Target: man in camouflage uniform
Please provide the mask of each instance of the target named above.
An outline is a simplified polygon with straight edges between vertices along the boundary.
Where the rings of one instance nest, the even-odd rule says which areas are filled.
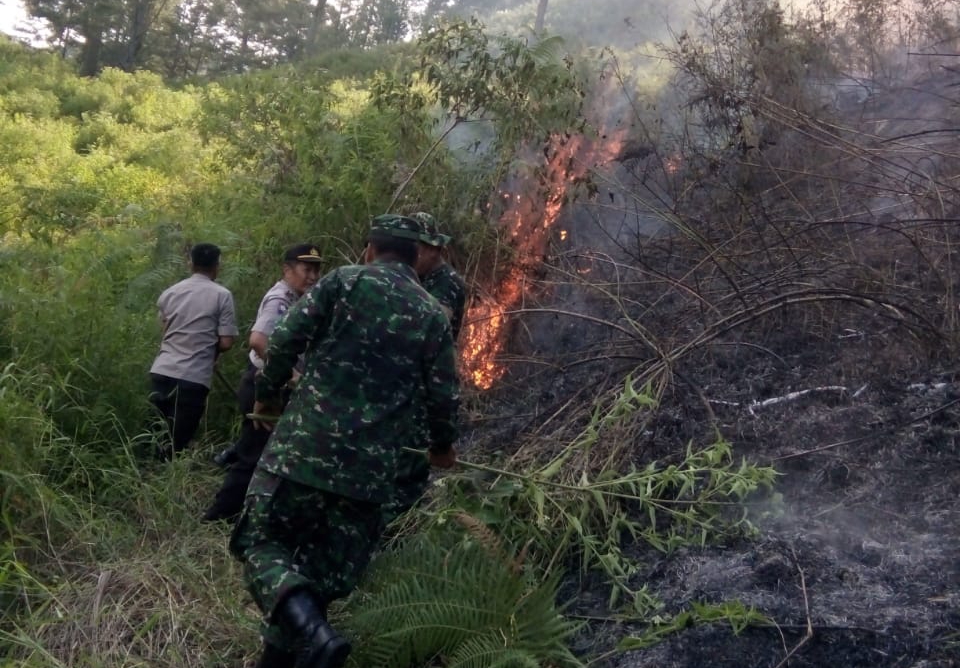
[[[454,342],[456,342],[463,321],[466,298],[465,282],[445,260],[443,252],[452,239],[449,235],[439,233],[434,217],[430,213],[418,212],[410,215],[424,227],[418,245],[418,256],[416,271],[425,290],[437,300],[450,320]],[[397,495],[391,502],[384,505],[384,525],[388,524],[397,517],[407,511],[421,498],[429,483],[430,466],[424,457],[407,451],[401,453],[396,483]]]
[[[279,399],[299,354],[304,353],[305,371],[261,458],[249,488],[245,507],[231,538],[231,552],[244,562],[245,581],[265,617],[263,668],[328,668],[342,666],[351,647],[326,621],[326,604],[351,592],[381,533],[381,505],[394,497],[398,455],[403,447],[423,443],[420,419],[425,417],[431,463],[442,468],[454,465],[458,387],[450,324],[437,303],[419,285],[413,267],[421,228],[415,219],[385,214],[374,219],[368,238],[366,264],[341,267],[327,274],[288,313],[271,335],[266,363],[256,382],[256,413],[279,413]]]
[[[253,411],[255,396],[255,375],[263,367],[268,343],[268,338],[281,318],[296,301],[316,283],[319,277],[322,257],[318,248],[310,244],[300,244],[287,249],[283,256],[282,277],[267,292],[262,299],[249,336],[249,363],[241,379],[237,392],[240,411],[244,416]],[[204,521],[234,520],[242,510],[248,485],[269,437],[269,431],[255,428],[252,420],[245,417],[241,424],[239,437],[233,445],[219,455],[229,467],[213,503],[202,517]],[[294,371],[294,379],[299,376],[301,369]],[[289,399],[289,389],[283,397]]]
[[[434,217],[430,213],[418,212],[410,216],[420,222],[424,230],[419,239],[416,270],[424,289],[438,300],[450,320],[454,340],[456,343],[463,320],[467,293],[464,281],[445,259],[443,252],[452,239],[449,235],[439,233]]]

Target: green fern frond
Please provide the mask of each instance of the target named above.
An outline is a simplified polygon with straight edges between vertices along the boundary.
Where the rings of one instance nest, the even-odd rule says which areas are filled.
[[[537,582],[514,571],[510,559],[491,558],[482,545],[447,533],[413,537],[397,549],[377,556],[361,590],[348,601],[339,624],[354,638],[355,651],[351,660],[358,667],[404,668],[440,658],[444,665],[479,668],[537,666],[549,661],[558,666],[580,666],[567,649],[565,642],[577,625],[563,618],[555,606],[556,581]]]
[[[542,661],[529,651],[524,649],[507,647],[503,638],[495,635],[473,638],[465,641],[449,659],[448,668],[540,668]]]
[[[529,54],[537,64],[542,65],[550,64],[558,62],[562,56],[562,50],[565,45],[564,39],[559,36],[555,35],[540,40],[529,47]]]

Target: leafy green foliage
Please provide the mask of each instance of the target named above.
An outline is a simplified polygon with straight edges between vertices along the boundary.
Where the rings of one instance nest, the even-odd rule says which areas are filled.
[[[146,67],[175,79],[189,79],[204,75],[243,72],[287,63],[302,62],[322,52],[342,48],[367,49],[384,44],[396,44],[407,36],[411,11],[409,0],[322,0],[314,3],[301,0],[156,0],[29,0],[24,4],[32,16],[47,22],[50,28],[48,42],[64,55],[75,54],[81,74],[90,77],[109,67],[131,72]]]
[[[773,624],[770,619],[753,608],[748,608],[738,601],[729,601],[719,604],[693,603],[690,609],[669,617],[657,616],[652,618],[650,626],[641,635],[625,637],[618,645],[618,650],[625,651],[641,649],[655,645],[668,636],[693,626],[717,623],[729,623],[734,634],[738,635],[749,626],[767,626]]]
[[[0,68],[0,136],[6,145],[0,172],[0,234],[5,238],[4,263],[13,268],[0,279],[5,317],[0,329],[7,353],[27,367],[46,364],[70,380],[56,406],[56,421],[68,434],[76,430],[76,407],[92,408],[100,415],[118,414],[125,432],[137,432],[146,417],[143,381],[158,335],[152,302],[163,288],[185,275],[187,248],[197,241],[213,241],[226,249],[222,282],[235,292],[241,322],[251,320],[262,292],[277,278],[282,247],[309,240],[322,247],[330,266],[357,258],[368,218],[383,211],[404,164],[418,156],[431,139],[425,110],[405,114],[402,126],[395,111],[375,107],[360,83],[334,80],[318,69],[285,70],[234,78],[198,89],[171,90],[155,74],[106,70],[96,79],[79,79],[56,59],[4,43],[10,57]],[[458,203],[449,193],[467,191],[469,174],[458,172],[442,150],[425,174],[430,180],[409,189],[410,210],[430,208],[442,218],[453,215]],[[214,392],[208,426],[226,432],[235,420],[229,400]],[[232,379],[242,363],[240,354],[223,359],[226,375]],[[448,226],[455,232],[476,221],[468,217]],[[34,337],[33,332],[57,332],[57,336]]]
[[[0,172],[0,368],[0,518],[0,606],[12,612],[0,629],[12,660],[47,665],[128,665],[132,662],[196,666],[241,659],[252,650],[254,620],[244,610],[236,570],[223,550],[223,536],[192,521],[217,484],[200,460],[229,436],[237,421],[229,392],[214,386],[198,452],[157,475],[138,456],[152,445],[145,376],[159,336],[153,303],[161,290],[186,274],[185,251],[198,240],[224,247],[222,282],[236,294],[240,322],[250,322],[262,292],[277,279],[282,247],[307,240],[319,245],[330,267],[356,258],[369,217],[393,205],[404,211],[431,209],[458,238],[463,256],[481,257],[491,236],[479,210],[521,146],[535,145],[551,133],[580,125],[581,85],[560,41],[489,40],[476,23],[437,28],[420,47],[427,55],[417,73],[404,61],[365,80],[339,79],[318,67],[283,67],[174,91],[155,74],[104,69],[98,77],[81,80],[60,59],[0,44],[0,136],[5,146]],[[363,591],[344,609],[344,620],[370,655],[368,666],[442,660],[449,666],[579,665],[564,646],[574,627],[556,610],[557,581],[571,563],[606,575],[614,606],[627,594],[637,615],[659,610],[658,601],[634,581],[637,570],[624,548],[634,539],[667,550],[749,529],[736,504],[771,481],[773,473],[733,461],[731,447],[722,441],[677,461],[618,469],[605,444],[629,442],[630,425],[656,402],[630,380],[614,399],[601,397],[582,431],[519,475],[482,466],[445,482],[450,491],[428,534],[381,557]],[[470,160],[452,153],[444,139],[449,124],[484,124],[483,140],[495,148]],[[209,644],[173,655],[185,627]],[[241,353],[220,360],[229,379],[245,364]],[[467,525],[469,537],[450,531],[450,524]],[[234,629],[239,625],[249,632],[238,642]]]
[[[448,529],[406,540],[399,548],[378,555],[361,590],[352,597],[344,610],[343,623],[356,640],[350,666],[410,666],[438,659],[450,668],[513,668],[548,665],[581,666],[568,650],[565,642],[578,626],[562,617],[555,604],[557,579],[537,580],[517,567],[516,563],[491,550],[497,548],[469,537],[465,539]]]
[[[513,546],[528,546],[547,575],[563,569],[574,559],[582,570],[601,572],[610,588],[609,606],[620,606],[625,595],[628,609],[643,618],[660,606],[644,589],[633,584],[640,567],[624,549],[630,542],[641,541],[665,553],[683,546],[699,546],[755,531],[742,503],[754,495],[771,490],[777,473],[771,468],[733,460],[731,445],[720,438],[714,443],[698,450],[690,446],[679,463],[650,462],[640,469],[631,463],[621,464],[617,451],[605,460],[598,457],[605,439],[622,438],[626,428],[656,404],[648,387],[638,391],[630,377],[607,405],[598,402],[588,423],[570,443],[549,460],[532,463],[525,473],[482,465],[466,465],[467,473],[446,477],[434,521],[438,522],[464,511],[489,527]]]
[[[491,39],[476,19],[466,23],[460,22],[431,28],[421,40],[422,56],[421,67],[425,81],[435,89],[439,102],[456,119],[479,117],[492,119],[498,124],[501,146],[512,152],[524,141],[546,138],[550,132],[566,129],[578,116],[583,95],[582,84],[575,75],[571,60],[564,57],[562,40],[556,37],[542,40],[531,46],[526,41],[505,36]]]
[[[230,391],[214,385],[196,453],[159,474],[141,459],[153,445],[145,379],[159,336],[154,304],[160,291],[186,274],[186,251],[196,241],[211,241],[225,248],[221,281],[235,292],[240,323],[250,322],[261,295],[277,278],[282,247],[310,240],[322,248],[329,267],[356,259],[370,215],[383,212],[401,178],[435,144],[431,91],[419,84],[420,102],[402,110],[374,104],[365,81],[340,80],[317,68],[285,68],[235,77],[196,88],[169,89],[157,75],[106,69],[96,78],[80,79],[57,58],[0,43],[10,57],[0,62],[0,134],[6,149],[0,160],[0,262],[0,463],[0,600],[4,659],[41,665],[130,665],[130,661],[196,666],[236,659],[253,650],[254,622],[241,601],[242,589],[219,536],[193,522],[217,484],[203,460],[230,435],[237,422]],[[486,624],[447,647],[450,661],[466,665],[526,665],[540,657],[568,657],[562,641],[569,628],[553,606],[555,582],[481,570],[470,582],[474,588],[500,578],[508,598],[481,614]],[[476,173],[440,146],[405,193],[404,210],[432,209],[461,240],[465,254],[485,239],[485,228],[459,197],[475,188]],[[531,627],[510,627],[509,602],[545,622],[546,636],[537,639]],[[183,628],[194,629],[205,645],[171,653]],[[229,354],[219,364],[231,379],[245,362],[242,354]],[[495,628],[512,636],[508,647]],[[248,629],[238,644],[236,626]],[[466,555],[466,568],[482,559]]]

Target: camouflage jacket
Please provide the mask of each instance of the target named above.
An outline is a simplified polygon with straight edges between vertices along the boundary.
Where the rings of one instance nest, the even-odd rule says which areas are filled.
[[[466,289],[464,281],[448,263],[445,262],[421,279],[424,289],[439,301],[449,317],[454,341],[457,340],[463,319],[466,299]]]
[[[327,274],[287,312],[270,337],[267,361],[256,383],[257,400],[276,405],[299,354],[304,351],[305,371],[259,462],[260,467],[281,477],[351,498],[381,503],[393,497],[398,455],[401,447],[423,445],[423,429],[417,417],[425,416],[430,448],[443,453],[457,438],[458,385],[454,347],[449,324],[438,303],[423,290],[410,266],[393,262],[377,262],[342,267]]]

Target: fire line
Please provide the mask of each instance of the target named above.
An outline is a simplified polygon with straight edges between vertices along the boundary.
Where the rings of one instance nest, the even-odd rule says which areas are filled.
[[[574,186],[585,178],[591,169],[615,159],[622,150],[625,132],[606,132],[593,139],[580,135],[553,135],[549,141],[546,164],[538,177],[523,178],[513,193],[500,196],[510,204],[498,222],[507,231],[514,253],[513,260],[490,295],[476,300],[468,310],[461,356],[462,374],[480,389],[489,389],[506,372],[506,367],[498,358],[504,350],[509,332],[509,312],[521,309],[533,275],[542,263],[552,230]],[[560,236],[564,241],[568,235],[564,229]]]

